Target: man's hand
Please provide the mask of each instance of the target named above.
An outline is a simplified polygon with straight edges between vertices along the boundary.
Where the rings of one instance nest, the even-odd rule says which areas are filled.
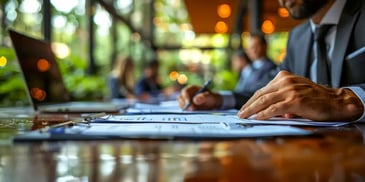
[[[222,103],[222,98],[219,94],[211,92],[212,91],[206,91],[202,93],[195,95],[201,87],[197,86],[193,86],[188,86],[182,89],[181,93],[178,97],[177,99],[181,108],[184,108],[187,103],[192,102],[191,106],[187,109],[190,110],[207,110],[218,109],[221,107]]]
[[[364,108],[359,98],[349,89],[343,88],[335,89],[316,84],[308,79],[294,75],[286,71],[281,71],[269,84],[256,92],[246,104],[244,104],[238,113],[238,117],[243,118],[247,118],[254,114],[256,119],[268,119],[277,116],[292,117],[297,116],[317,121],[351,121],[360,118],[363,112]]]

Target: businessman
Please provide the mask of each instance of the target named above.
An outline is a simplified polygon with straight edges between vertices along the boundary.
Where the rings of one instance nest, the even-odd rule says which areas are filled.
[[[319,121],[350,120],[365,121],[364,112],[365,90],[365,52],[350,59],[345,58],[365,46],[365,37],[363,33],[365,29],[365,0],[279,0],[282,5],[287,8],[293,18],[302,19],[306,18],[308,21],[294,28],[289,35],[286,58],[279,67],[280,71],[273,80],[253,95],[243,93],[228,97],[218,93],[206,92],[193,98],[194,104],[190,109],[211,108],[221,108],[230,103],[238,108],[240,104],[244,104],[238,113],[238,117],[245,118],[253,115],[258,119],[265,119],[279,115],[287,117],[301,117]],[[197,88],[193,86],[182,91],[179,103],[184,103]]]
[[[233,60],[236,58],[250,60],[250,64],[246,66],[242,69],[240,79],[234,91],[238,93],[242,92],[253,93],[260,88],[264,86],[257,83],[261,83],[261,80],[265,79],[265,74],[275,69],[276,65],[273,62],[267,55],[267,47],[268,47],[266,39],[262,33],[252,33],[248,40],[248,44],[246,49],[247,55],[245,59],[245,54],[242,50],[241,53],[237,53]],[[234,64],[232,66],[240,67]]]
[[[241,92],[253,93],[257,90],[265,85],[260,84],[265,77],[266,73],[270,72],[276,68],[276,66],[273,62],[267,55],[267,46],[268,48],[267,42],[263,34],[261,33],[252,33],[249,38],[248,40],[247,49],[247,53],[248,57],[252,60],[251,68],[250,72],[249,72],[244,84],[241,85],[242,89]],[[235,91],[239,94],[240,92]]]

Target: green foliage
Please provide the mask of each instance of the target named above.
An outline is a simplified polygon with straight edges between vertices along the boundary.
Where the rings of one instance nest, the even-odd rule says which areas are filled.
[[[238,80],[238,75],[231,71],[227,70],[224,70],[217,73],[214,78],[214,90],[232,90],[234,89],[236,84]]]
[[[91,76],[86,73],[87,67],[87,61],[79,57],[73,55],[68,59],[59,59],[58,61],[63,77],[66,87],[69,91],[73,99],[78,100],[99,100],[104,99],[107,92],[106,79],[104,76],[96,75]]]
[[[72,97],[76,100],[101,100],[105,98],[106,94],[106,83],[104,78],[99,76],[92,76],[72,75],[71,74],[63,77],[66,84],[66,86],[70,92]]]
[[[0,67],[0,105],[1,107],[10,106],[15,106],[24,105],[28,104],[26,93],[25,85],[19,70],[20,69],[16,61],[15,55],[13,50],[9,48],[4,47],[0,47],[0,57],[3,56],[7,59],[7,63],[4,67]]]
[[[270,35],[269,42],[268,55],[278,64],[282,62],[285,54],[287,42],[288,37],[288,33],[287,32],[284,32],[280,33],[275,33]]]

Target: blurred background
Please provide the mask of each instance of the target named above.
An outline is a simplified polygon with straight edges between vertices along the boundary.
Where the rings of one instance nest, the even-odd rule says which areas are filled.
[[[260,31],[266,34],[269,45],[269,55],[278,65],[284,57],[288,31],[300,22],[292,20],[285,9],[281,8],[276,0],[126,0],[0,0],[0,106],[21,106],[29,104],[26,95],[25,88],[7,30],[11,28],[37,38],[51,41],[67,87],[72,93],[73,98],[77,100],[105,100],[108,92],[107,78],[115,59],[119,55],[126,55],[133,58],[135,66],[134,75],[139,78],[143,71],[143,65],[152,59],[156,59],[161,63],[159,72],[161,84],[165,87],[169,87],[177,83],[181,85],[192,84],[202,84],[208,78],[214,78],[214,90],[224,90],[233,89],[237,81],[237,76],[230,69],[230,57],[235,50],[244,48],[246,40],[250,32]]]

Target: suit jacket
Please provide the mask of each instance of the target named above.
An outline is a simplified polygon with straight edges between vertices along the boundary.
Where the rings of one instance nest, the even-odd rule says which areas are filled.
[[[353,86],[358,86],[365,90],[365,59],[361,60],[345,60],[347,55],[365,46],[365,0],[347,0],[338,24],[336,33],[334,49],[331,62],[331,83],[334,88]],[[309,78],[310,64],[309,58],[310,54],[309,53],[312,46],[311,41],[311,29],[309,21],[308,21],[294,28],[290,33],[287,46],[287,55],[283,62],[279,67],[280,70],[286,70],[297,75]],[[247,93],[236,94],[235,93],[236,104],[236,108],[240,108],[249,98],[253,94]],[[272,77],[267,75],[266,83],[268,83]]]
[[[244,92],[253,93],[265,85],[260,84],[264,78],[265,79],[266,79],[265,75],[276,68],[276,66],[273,62],[273,61],[267,58],[266,58],[262,60],[262,65],[259,67],[255,67],[255,63],[251,64],[249,69],[251,69],[251,71],[249,75],[243,80],[240,79],[240,82],[244,81],[244,84],[240,83],[239,83],[237,89],[236,87],[235,92],[239,91],[240,92]]]

